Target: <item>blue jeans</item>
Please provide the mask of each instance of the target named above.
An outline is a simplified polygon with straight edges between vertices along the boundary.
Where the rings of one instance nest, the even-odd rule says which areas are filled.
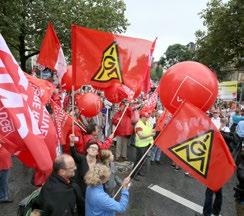
[[[213,192],[211,189],[207,188],[205,194],[205,200],[203,210],[203,215],[206,216],[211,216],[211,214],[218,215],[220,214],[222,203],[222,189],[216,192]],[[213,203],[213,196],[215,193],[215,199]]]
[[[8,189],[8,178],[9,170],[0,170],[0,201],[5,200],[7,200],[9,198]]]
[[[153,146],[151,150],[151,161],[160,161],[161,155],[161,151],[157,146]]]

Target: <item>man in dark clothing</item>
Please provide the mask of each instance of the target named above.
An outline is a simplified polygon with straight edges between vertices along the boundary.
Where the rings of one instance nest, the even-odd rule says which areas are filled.
[[[212,214],[218,216],[220,214],[222,203],[223,198],[222,193],[222,188],[215,192],[208,188],[207,187],[205,194],[205,200],[203,210],[203,215],[206,216],[211,216]],[[215,199],[213,203],[213,197],[215,193]]]
[[[81,194],[79,187],[71,181],[71,177],[75,175],[76,166],[74,161],[72,157],[68,155],[64,154],[58,157],[57,157],[54,163],[53,168],[53,172],[52,174],[42,188],[40,194],[38,198],[33,205],[33,208],[41,209],[42,215],[55,216],[81,216]]]

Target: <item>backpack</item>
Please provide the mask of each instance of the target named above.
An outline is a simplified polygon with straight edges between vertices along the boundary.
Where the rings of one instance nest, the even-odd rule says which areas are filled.
[[[41,188],[38,188],[38,189],[34,191],[28,196],[21,201],[18,205],[18,207],[17,216],[30,216],[32,211],[32,205],[33,201],[37,199],[40,193]]]

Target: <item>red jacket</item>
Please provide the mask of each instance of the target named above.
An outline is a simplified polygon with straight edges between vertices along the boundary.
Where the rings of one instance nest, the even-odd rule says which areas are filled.
[[[5,148],[0,145],[0,170],[6,170],[11,168],[12,166],[12,162],[11,155]]]
[[[126,111],[116,131],[115,132],[115,136],[127,136],[133,134],[132,119],[132,110],[130,106]],[[114,116],[112,120],[112,123],[116,126],[118,124],[119,120],[122,115],[123,111],[118,111]]]

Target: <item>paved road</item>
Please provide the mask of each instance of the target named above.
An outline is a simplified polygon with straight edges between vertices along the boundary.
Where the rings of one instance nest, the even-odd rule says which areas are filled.
[[[192,178],[185,176],[183,170],[176,171],[170,166],[170,162],[165,156],[162,160],[162,165],[158,166],[158,165],[149,166],[149,170],[146,177],[140,177],[140,181],[133,182],[131,190],[130,206],[125,216],[186,216],[197,215],[201,212],[204,200],[205,187]],[[234,178],[227,184],[226,184],[223,190],[223,206],[221,215],[228,216],[236,216],[235,204],[233,196],[233,187],[236,183]]]
[[[139,177],[141,178],[139,182],[133,182],[130,192],[130,202],[128,211],[122,215],[129,216],[193,216],[198,212],[188,207],[194,208],[197,210],[203,205],[204,197],[205,187],[192,178],[185,176],[183,171],[181,170],[177,172],[170,166],[170,162],[166,157],[162,157],[162,165],[158,166],[156,165],[150,166],[146,177]],[[28,170],[15,160],[15,164],[10,177],[10,190],[15,198],[13,204],[4,204],[0,205],[0,216],[15,216],[18,202],[28,195],[35,188],[30,184],[31,174],[31,170]],[[224,188],[223,192],[224,196],[222,212],[222,216],[236,216],[236,209],[232,190],[236,180],[233,178]],[[133,159],[133,154],[131,154],[129,158]],[[128,151],[133,152],[132,147]],[[181,205],[180,202],[188,206]],[[244,212],[243,214],[237,216],[244,216]],[[164,195],[159,194],[163,192]],[[185,203],[187,199],[188,203]]]

